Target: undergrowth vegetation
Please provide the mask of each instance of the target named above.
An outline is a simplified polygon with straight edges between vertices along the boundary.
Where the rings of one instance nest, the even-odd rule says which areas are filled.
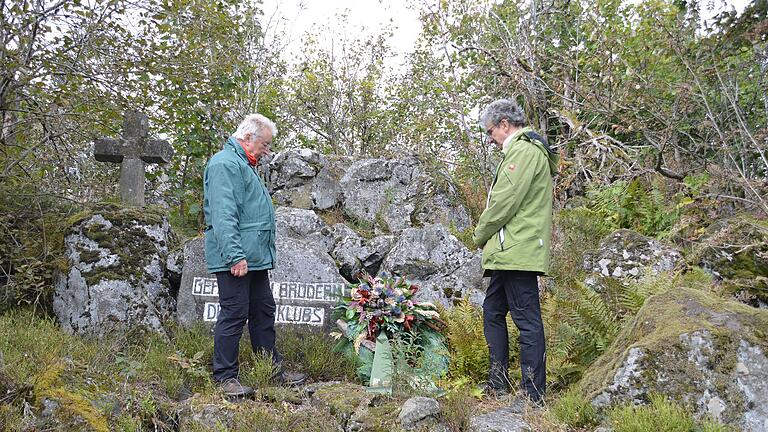
[[[56,400],[69,428],[101,430],[172,430],[179,422],[178,401],[199,393],[213,404],[221,401],[211,377],[213,338],[205,324],[186,329],[168,323],[166,336],[129,332],[98,340],[64,334],[44,312],[50,295],[54,257],[62,236],[55,222],[36,218],[20,209],[18,215],[2,214],[0,224],[5,230],[0,242],[14,251],[15,261],[1,263],[14,271],[4,290],[15,292],[11,307],[0,316],[0,430],[19,430],[46,424],[32,422],[29,411],[42,412],[51,400]],[[625,324],[631,320],[649,297],[681,285],[712,291],[712,278],[698,269],[679,274],[644,275],[634,282],[609,284],[599,293],[584,284],[584,252],[597,248],[601,239],[617,228],[629,228],[657,238],[669,238],[693,204],[699,179],[688,179],[680,191],[675,192],[659,180],[627,182],[620,181],[601,189],[590,189],[581,205],[565,209],[556,214],[552,278],[544,279],[541,302],[547,340],[547,371],[549,396],[542,417],[531,421],[542,430],[587,430],[607,424],[617,431],[670,430],[727,431],[726,427],[712,420],[698,420],[675,403],[655,396],[646,407],[621,406],[599,412],[573,386],[592,363],[607,350]],[[451,309],[442,311],[450,359],[448,376],[440,377],[442,420],[452,431],[467,431],[471,416],[496,405],[478,387],[486,379],[489,362],[481,308],[465,299]],[[302,400],[296,394],[273,387],[277,369],[270,358],[252,353],[246,333],[241,343],[241,380],[259,389],[258,399],[276,402],[241,414],[233,422],[247,430],[248,425],[266,430],[283,430],[295,426],[301,430],[322,430],[323,423],[303,423],[301,415],[283,405],[286,400]],[[286,367],[308,373],[313,381],[355,381],[356,364],[334,349],[335,341],[323,332],[296,331],[284,326],[278,330],[278,344]],[[434,395],[434,390],[415,382],[408,368],[423,367],[428,361],[406,340],[393,343],[395,398],[404,398],[417,394]],[[508,317],[510,348],[510,377],[514,388],[520,381],[518,330]],[[464,243],[471,242],[472,230],[454,231]],[[341,217],[330,212],[326,217]],[[330,415],[319,411],[316,416]]]
[[[29,305],[49,311],[53,295],[53,276],[56,266],[60,262],[66,221],[68,216],[76,212],[80,207],[46,195],[36,196],[33,192],[34,188],[26,184],[12,186],[1,184],[0,192],[0,312],[9,308]]]
[[[56,400],[67,419],[65,423],[70,430],[88,429],[109,431],[108,425],[119,425],[118,430],[171,430],[177,420],[173,411],[174,402],[196,393],[217,395],[211,376],[213,340],[209,330],[202,324],[189,329],[171,326],[168,338],[157,335],[132,333],[111,335],[100,340],[65,334],[52,319],[42,317],[28,308],[12,310],[0,316],[0,416],[0,430],[22,430],[33,425],[31,417],[24,417],[25,406],[42,410],[50,400]],[[278,341],[278,348],[284,352],[286,365],[297,367],[307,372],[314,380],[351,379],[346,359],[332,351],[333,343],[328,336],[321,334],[300,336],[287,330]],[[241,343],[241,376],[245,382],[263,388],[271,386],[277,371],[270,358],[253,354],[246,336]]]

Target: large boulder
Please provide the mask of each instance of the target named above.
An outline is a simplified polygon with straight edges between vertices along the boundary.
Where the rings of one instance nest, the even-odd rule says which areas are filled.
[[[330,251],[331,255],[336,261],[341,275],[350,282],[356,282],[359,275],[363,272],[373,275],[378,273],[384,257],[388,254],[394,243],[396,237],[389,235],[383,235],[367,240],[345,225],[340,223],[332,226],[333,246]]]
[[[420,224],[441,223],[447,226],[454,225],[459,231],[469,227],[471,223],[468,212],[458,201],[456,190],[451,197],[435,183],[426,173],[420,161],[412,156],[397,160],[371,159],[357,161],[352,164],[341,179],[340,183],[345,214],[350,218],[374,226],[378,232],[396,232],[414,226],[414,222]]]
[[[328,252],[335,245],[331,230],[312,210],[282,207],[276,209],[276,243],[277,261],[274,269],[270,271],[271,290],[277,306],[276,324],[320,326],[331,327],[330,312],[342,292],[345,283],[334,260]],[[198,322],[206,322],[210,327],[219,318],[218,286],[215,276],[208,273],[205,258],[203,236],[186,242],[183,249],[184,267],[178,299],[178,321],[186,327]]]
[[[650,297],[629,326],[622,331],[612,345],[586,372],[580,384],[594,405],[600,407],[623,403],[646,404],[651,394],[662,394],[684,405],[698,416],[709,416],[747,431],[768,431],[768,341],[765,331],[768,326],[768,311],[751,308],[740,303],[725,300],[709,292],[686,287],[676,287],[663,293]]]
[[[146,330],[165,334],[164,323],[172,317],[176,306],[166,275],[166,262],[169,246],[174,240],[167,218],[152,209],[124,209],[114,206],[103,206],[90,214],[79,217],[70,227],[65,237],[65,253],[68,263],[56,276],[53,309],[63,329],[71,333],[103,335],[106,331],[118,328],[140,327]]]
[[[357,280],[356,276],[363,271],[375,275],[378,271],[382,261],[391,248],[394,242],[394,237],[390,235],[377,236],[371,239],[366,239],[345,224],[339,223],[329,227],[314,211],[310,210],[285,207],[278,207],[276,213],[277,235],[278,243],[285,238],[291,238],[311,243],[313,248],[323,249],[334,261],[338,273],[348,281],[353,282]],[[288,256],[288,261],[294,261],[293,257]],[[301,266],[301,260],[294,265]]]
[[[278,205],[305,209],[324,210],[333,208],[341,203],[341,192],[339,181],[347,167],[351,164],[351,159],[344,157],[327,157],[313,150],[306,149],[289,150],[276,154],[269,164],[269,180],[270,192]]]
[[[625,285],[635,282],[645,276],[655,276],[661,273],[670,273],[683,267],[685,263],[681,253],[673,247],[633,231],[624,229],[613,232],[602,240],[598,249],[586,252],[584,258],[583,268],[587,273],[585,280],[585,285],[608,296],[612,294],[610,290],[618,284]]]
[[[470,251],[442,225],[435,224],[422,228],[410,228],[403,231],[382,264],[381,271],[405,277],[422,288],[416,294],[417,300],[434,302],[449,307],[462,298],[467,296],[474,304],[481,304],[484,297],[483,272],[481,264],[482,255],[480,251]]]
[[[768,222],[756,220],[745,216],[738,216],[730,219],[716,222],[709,227],[706,232],[692,247],[692,254],[688,257],[692,264],[698,265],[718,278],[723,284],[738,300],[756,307],[768,308]]]
[[[207,322],[211,327],[218,316],[218,288],[215,276],[208,273],[204,247],[204,236],[188,239],[178,253],[169,254],[169,268],[174,269],[180,260],[183,265],[177,297],[177,318],[180,324],[188,328],[200,321]]]
[[[471,224],[469,213],[460,202],[458,191],[447,176],[436,179],[427,174],[422,163],[412,156],[394,160],[374,159],[354,160],[348,157],[326,156],[308,148],[281,152],[275,155],[265,169],[271,194],[278,205],[309,210],[330,211],[340,207],[346,216],[359,224],[374,228],[379,233],[395,232],[409,227],[437,223],[455,227],[459,231],[467,229]]]

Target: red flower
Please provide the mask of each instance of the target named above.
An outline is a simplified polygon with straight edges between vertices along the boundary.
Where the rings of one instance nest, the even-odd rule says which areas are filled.
[[[405,320],[403,324],[404,328],[408,331],[410,331],[412,327],[411,323],[413,322],[415,317],[412,315],[406,315],[405,318]]]
[[[369,321],[368,326],[368,339],[373,340],[376,338],[377,324],[378,318],[374,318]]]

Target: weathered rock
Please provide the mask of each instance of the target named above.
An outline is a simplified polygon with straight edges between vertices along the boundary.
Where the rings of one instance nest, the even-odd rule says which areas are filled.
[[[456,301],[467,295],[474,304],[481,304],[484,297],[485,286],[483,284],[481,261],[481,252],[471,252],[443,226],[437,223],[423,228],[412,228],[404,230],[382,264],[380,271],[406,277],[413,283],[419,285],[420,289],[416,294],[417,300],[434,302],[449,307]]]
[[[380,396],[374,397],[365,403],[358,405],[355,411],[351,416],[345,428],[345,432],[360,432],[378,430],[385,431],[398,430],[398,422],[396,414],[400,408],[399,403],[395,400]],[[439,431],[433,428],[424,429],[420,428],[420,430]]]
[[[178,415],[180,419],[179,424],[180,430],[227,430],[233,426],[235,418],[235,413],[230,406],[209,403],[207,404],[195,404],[186,402],[180,405]]]
[[[345,432],[381,430],[401,430],[401,423],[398,419],[400,404],[397,400],[366,392],[363,386],[350,383],[329,382],[316,384],[307,387],[306,391],[310,396],[309,403],[320,410],[330,412],[342,426]],[[446,430],[437,420],[430,416],[426,416],[412,424],[418,431],[442,431]],[[434,411],[434,407],[430,407],[429,412]]]
[[[611,347],[586,372],[581,385],[596,406],[605,406],[616,403],[646,404],[651,393],[662,394],[682,404],[699,416],[709,416],[747,431],[762,431],[768,428],[768,361],[766,355],[768,344],[764,330],[768,325],[768,311],[758,310],[739,303],[725,300],[711,293],[684,287],[678,287],[649,298],[629,327],[622,331]]]
[[[288,236],[303,239],[311,234],[328,228],[327,224],[313,211],[305,209],[286,207],[277,207],[275,215],[276,229],[277,238]]]
[[[424,397],[414,397],[407,400],[403,405],[398,416],[398,420],[405,429],[412,429],[425,419],[434,418],[440,414],[440,405],[436,399]]]
[[[520,414],[514,413],[511,408],[503,408],[496,411],[477,416],[471,417],[469,431],[474,432],[519,432],[532,430],[529,424],[525,422]]]
[[[183,270],[184,264],[184,256],[183,249],[179,248],[169,253],[166,263],[166,269],[168,273],[178,276],[180,278]]]
[[[360,257],[362,261],[361,263],[364,270],[371,275],[376,275],[379,271],[383,262],[383,261],[394,245],[396,238],[390,235],[384,235],[375,237],[367,242],[367,246],[371,254],[364,258]]]
[[[310,402],[312,405],[322,409],[327,409],[330,413],[336,417],[341,424],[346,426],[349,420],[356,411],[359,406],[369,404],[373,398],[372,394],[366,392],[362,386],[350,383],[333,383],[316,387],[310,398]]]
[[[343,224],[337,224],[332,227],[333,247],[330,254],[335,259],[342,277],[351,282],[356,282],[358,273],[365,272],[375,276],[378,272],[384,258],[391,249],[394,242],[394,236],[379,236],[369,240],[364,239],[350,228]]]
[[[671,272],[685,265],[682,255],[679,251],[654,239],[642,235],[631,230],[621,229],[603,239],[598,250],[586,252],[583,267],[588,273],[584,284],[598,292],[604,292],[616,283],[624,285],[648,275],[657,275],[663,272]]]
[[[401,161],[395,161],[380,159],[368,159],[354,162],[341,179],[341,184],[345,214],[349,217],[366,223],[386,232],[394,232],[411,226],[410,216],[415,209],[415,199],[418,187],[414,183],[421,173],[421,167],[416,159],[408,159]]]
[[[437,190],[433,187],[422,194],[423,198],[417,201],[417,205],[412,218],[417,226],[422,226],[435,223],[439,223],[448,226],[452,226],[459,231],[464,231],[472,226],[472,221],[469,212],[461,203],[459,198],[460,196],[454,185],[447,180],[444,187],[448,189],[445,193]]]
[[[184,265],[184,251],[182,247],[169,252],[166,262],[166,277],[168,278],[171,294],[175,298],[177,299],[181,283]]]
[[[279,205],[312,210],[329,210],[341,205],[347,216],[373,228],[379,233],[394,232],[416,225],[438,223],[464,230],[472,224],[467,209],[461,204],[460,195],[447,176],[437,182],[426,173],[421,162],[412,156],[397,160],[369,159],[354,161],[349,157],[326,156],[308,148],[281,152],[275,155],[267,167],[269,188],[274,199]]]
[[[357,161],[352,164],[341,179],[342,200],[345,214],[351,218],[373,226],[379,232],[396,232],[413,226],[414,222],[423,224],[439,222],[447,226],[454,224],[458,230],[466,229],[471,223],[466,209],[455,199],[450,199],[446,193],[439,190],[425,172],[423,166],[416,158],[409,157],[398,160],[370,159]],[[452,197],[458,196],[454,189]]]
[[[67,269],[58,273],[56,279],[53,308],[63,329],[71,333],[103,335],[107,331],[117,328],[138,327],[165,335],[163,323],[172,317],[176,305],[165,276],[169,243],[173,238],[167,218],[148,209],[121,209],[114,206],[104,206],[90,215],[81,218],[71,226],[65,238],[65,255],[69,262]]]
[[[707,233],[694,244],[692,253],[689,258],[692,264],[700,266],[723,282],[728,291],[732,292],[738,300],[756,307],[768,308],[768,223],[743,216],[738,216],[733,218],[715,223],[707,229]]]
[[[270,173],[270,192],[277,203],[281,205],[307,209],[327,210],[339,204],[341,196],[339,181],[350,161],[348,158],[335,157],[329,158],[311,149],[287,150],[276,154],[269,165]]]
[[[333,231],[336,241],[331,253],[337,264],[341,275],[349,281],[354,281],[356,275],[363,270],[362,260],[366,259],[373,254],[373,251],[367,247],[366,241],[351,229],[343,224],[337,224],[333,226]]]
[[[330,316],[333,308],[342,292],[345,281],[340,275],[334,261],[320,244],[296,238],[278,236],[276,243],[277,255],[276,268],[270,272],[273,285],[273,293],[278,304],[276,319],[278,323],[322,326],[328,329],[334,327]]]
[[[204,249],[204,237],[196,237],[185,242],[181,250],[184,264],[180,285],[177,297],[177,320],[183,327],[190,327],[200,321],[208,323],[212,327],[218,315],[218,288],[215,276],[208,273]]]

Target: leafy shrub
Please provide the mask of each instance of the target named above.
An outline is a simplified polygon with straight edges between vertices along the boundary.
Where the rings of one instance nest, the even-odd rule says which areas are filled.
[[[701,179],[689,177],[683,185],[685,189],[672,193],[664,182],[663,178],[655,175],[648,184],[638,177],[629,182],[621,180],[604,187],[590,187],[587,191],[588,202],[585,207],[594,214],[595,218],[606,221],[614,229],[627,228],[655,238],[664,238],[679,220],[683,209],[694,201],[686,193],[696,193],[700,188]]]
[[[63,238],[66,227],[67,216],[78,210],[75,206],[43,195],[37,196],[29,192],[37,189],[33,185],[21,184],[16,186],[0,184],[0,312],[11,307],[22,305],[33,305],[45,311],[51,311],[53,295],[53,275],[63,248]]]
[[[562,285],[566,285],[577,277],[582,271],[582,265],[585,252],[592,249],[597,249],[601,240],[611,232],[614,227],[604,219],[596,216],[594,212],[585,207],[578,207],[571,209],[565,209],[559,212],[554,222],[554,227],[551,274]]]
[[[397,335],[391,341],[393,360],[392,377],[393,389],[396,394],[408,397],[416,394],[433,395],[439,391],[434,383],[440,380],[448,369],[449,359],[445,339],[435,332],[425,332],[417,333],[405,332]]]
[[[484,334],[482,309],[472,304],[465,298],[451,310],[442,310],[441,315],[447,326],[445,333],[448,340],[448,347],[450,355],[449,375],[453,381],[461,381],[468,380],[474,383],[486,381],[490,361],[488,348]],[[519,361],[519,345],[517,341],[519,333],[508,315],[507,326],[509,336],[510,362],[510,379],[520,378]]]
[[[482,311],[477,307],[471,304],[467,298],[450,310],[445,311],[441,314],[447,325],[446,334],[449,345],[450,359],[449,372],[452,378],[468,377],[472,382],[480,382],[486,379],[489,366],[489,354],[483,331],[483,322]]]
[[[606,350],[617,334],[620,328],[618,317],[610,308],[599,294],[579,283],[575,283],[572,289],[559,289],[545,295],[542,304],[542,312],[547,340],[548,379],[553,387],[565,386],[579,378],[584,369]]]

